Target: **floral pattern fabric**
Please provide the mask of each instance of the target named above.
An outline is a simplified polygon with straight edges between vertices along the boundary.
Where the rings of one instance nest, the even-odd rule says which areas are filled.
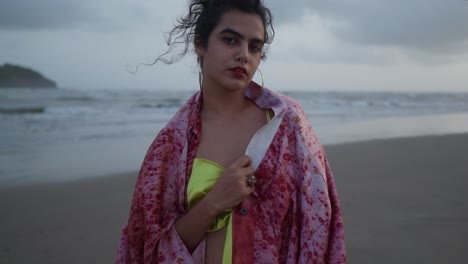
[[[275,115],[282,115],[282,120],[273,139],[255,172],[257,180],[255,190],[251,195],[233,210],[233,264],[246,263],[346,263],[343,222],[335,183],[325,154],[302,108],[295,100],[252,83],[244,91],[244,95],[264,109],[272,109]],[[206,241],[202,240],[193,252],[189,252],[174,228],[174,222],[188,211],[186,190],[201,131],[200,109],[202,102],[202,93],[196,92],[160,132],[151,145],[145,157],[136,183],[128,223],[123,229],[117,256],[116,263],[204,263]]]

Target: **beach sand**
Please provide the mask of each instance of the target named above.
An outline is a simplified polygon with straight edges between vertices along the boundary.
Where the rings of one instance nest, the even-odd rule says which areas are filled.
[[[468,252],[468,196],[468,138],[468,134],[461,135],[435,136],[382,140],[325,146],[336,180],[340,197],[345,225],[348,259],[348,263],[466,263],[465,256]],[[62,183],[0,188],[0,263],[14,264],[19,263],[113,263],[122,227],[126,221],[129,211],[136,173],[125,173],[120,175]]]
[[[343,213],[349,263],[467,263],[468,241],[468,135],[434,136],[376,141],[330,146],[326,148],[338,187]]]

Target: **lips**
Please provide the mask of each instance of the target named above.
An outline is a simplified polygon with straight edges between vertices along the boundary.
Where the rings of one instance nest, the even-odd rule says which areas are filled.
[[[238,72],[243,74],[246,75],[247,75],[247,70],[245,68],[241,67],[236,67],[229,69],[234,72]]]

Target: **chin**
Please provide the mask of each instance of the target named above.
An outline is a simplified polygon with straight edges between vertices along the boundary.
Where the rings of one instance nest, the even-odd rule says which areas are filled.
[[[248,83],[242,82],[229,82],[231,83],[226,83],[226,88],[231,91],[242,90],[248,85]]]

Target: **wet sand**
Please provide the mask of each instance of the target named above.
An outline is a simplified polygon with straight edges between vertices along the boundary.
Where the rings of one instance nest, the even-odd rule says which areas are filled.
[[[435,136],[382,140],[325,146],[335,176],[343,210],[349,263],[464,263],[468,248],[468,199],[465,195],[468,191],[468,134],[461,135]],[[113,263],[121,230],[127,219],[136,173],[124,173],[119,175],[61,183],[0,188],[0,263]]]

